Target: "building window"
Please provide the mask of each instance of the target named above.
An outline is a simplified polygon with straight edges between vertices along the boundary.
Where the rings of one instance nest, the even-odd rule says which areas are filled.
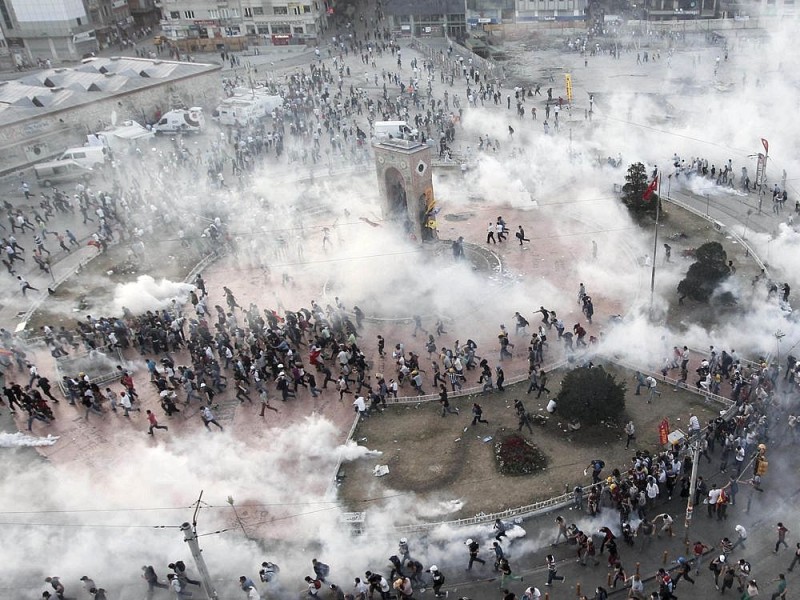
[[[5,2],[5,0],[0,0],[0,14],[1,14],[6,27],[6,29],[13,29],[13,23],[11,20],[9,12]]]
[[[288,7],[284,6],[274,6],[273,9],[273,14],[278,15],[287,15],[288,13]]]
[[[298,16],[302,14],[302,6],[298,5],[291,5],[291,14],[295,15],[299,15]]]
[[[193,19],[195,18],[195,14],[193,10],[186,10],[185,9],[184,14],[185,19]]]
[[[76,24],[77,26],[81,26],[82,25],[82,21],[81,18],[76,18]]]
[[[229,17],[229,12],[227,8],[221,8],[223,9],[219,9],[219,14],[221,19],[228,19]]]
[[[264,15],[264,8],[261,6],[256,6],[258,7],[253,7],[252,10],[254,16],[260,16]]]
[[[208,11],[208,15],[210,19],[219,19],[219,10],[217,9],[209,9]]]
[[[302,26],[296,26],[292,27],[292,34],[294,35],[298,35],[298,34],[302,35],[304,32],[304,30]]]
[[[290,26],[286,25],[272,25],[272,34],[290,34],[291,30]]]
[[[252,8],[246,7],[244,9],[244,16],[250,18],[254,17],[253,16],[253,12]]]
[[[237,8],[231,8],[230,11],[230,17],[233,18],[239,18],[240,14],[239,13],[239,9]]]
[[[170,11],[170,19],[173,20],[179,20],[180,18],[180,12],[178,11]]]

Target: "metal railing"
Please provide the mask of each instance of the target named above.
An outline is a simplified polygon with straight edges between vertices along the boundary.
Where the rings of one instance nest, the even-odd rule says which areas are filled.
[[[696,387],[688,385],[675,378],[665,376],[659,371],[655,371],[639,366],[637,366],[624,360],[608,357],[609,362],[619,365],[628,369],[651,375],[664,382],[683,389],[691,393],[704,397],[707,402],[715,402],[723,406],[727,410],[734,401],[721,395],[713,393],[702,388],[698,389]]]
[[[768,274],[767,266],[763,263],[754,250],[742,237],[735,233],[732,227],[727,226],[720,224],[718,220],[711,217],[700,210],[672,197],[665,195],[662,199],[688,211],[697,216],[711,223],[719,231],[718,225],[725,227],[725,235],[729,235],[739,244],[746,249],[749,255],[764,272]]]
[[[447,521],[424,523],[396,526],[390,529],[398,533],[410,533],[428,531],[441,527],[464,527],[492,523],[497,519],[528,518],[549,512],[573,503],[573,491],[558,496],[515,508],[491,513],[483,513],[470,517]]]

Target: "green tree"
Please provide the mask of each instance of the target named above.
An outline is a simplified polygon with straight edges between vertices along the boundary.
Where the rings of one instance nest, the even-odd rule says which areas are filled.
[[[730,273],[727,264],[727,255],[721,244],[717,242],[708,242],[697,248],[695,254],[696,262],[690,266],[684,279],[680,281],[677,288],[680,295],[679,302],[687,297],[700,302],[708,302],[716,288]]]
[[[624,410],[625,406],[625,383],[616,381],[615,377],[604,370],[602,366],[594,366],[589,368],[581,367],[568,372],[562,381],[560,390],[556,398],[558,413],[572,421],[578,421],[583,425],[590,425],[609,420],[617,420]]]
[[[645,167],[642,163],[638,162],[630,165],[625,177],[626,181],[622,188],[622,202],[628,209],[631,215],[635,220],[640,221],[648,217],[655,218],[656,208],[660,202],[657,192],[653,192],[651,196],[646,200],[644,198],[645,193],[650,183]]]

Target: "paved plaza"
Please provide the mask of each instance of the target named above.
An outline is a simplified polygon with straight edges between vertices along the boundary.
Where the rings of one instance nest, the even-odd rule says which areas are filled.
[[[267,156],[239,190],[229,161],[222,171],[230,189],[214,189],[200,171],[160,169],[152,157],[177,151],[172,139],[156,139],[147,160],[121,159],[122,188],[143,188],[154,223],[138,274],[157,277],[180,248],[182,225],[214,220],[214,204],[231,219],[222,225],[239,252],[224,252],[198,269],[206,283],[208,308],[227,305],[224,285],[232,290],[240,307],[231,311],[244,321],[243,307],[288,311],[340,303],[348,315],[358,305],[366,316],[356,338],[372,380],[397,376],[392,351],[399,343],[427,368],[440,350],[473,340],[492,367],[502,365],[507,382],[527,379],[529,336],[540,326],[540,306],[556,311],[569,330],[580,322],[600,345],[618,319],[631,325],[628,361],[657,372],[663,344],[690,343],[695,362],[712,342],[726,347],[750,338],[756,355],[773,348],[777,326],[790,335],[777,352],[782,362],[795,332],[770,300],[752,309],[768,314],[759,337],[749,324],[732,324],[719,342],[699,327],[672,333],[648,319],[653,234],[632,223],[615,193],[629,163],[639,161],[676,177],[661,189],[665,207],[680,206],[729,239],[737,264],[766,264],[767,277],[792,283],[793,186],[786,207],[773,207],[772,197],[683,181],[669,165],[674,154],[751,166],[750,152],[760,141],[732,135],[728,124],[693,133],[693,118],[670,123],[672,107],[690,114],[707,99],[728,112],[733,96],[717,89],[735,83],[755,102],[768,92],[741,78],[759,67],[751,38],[731,36],[729,58],[717,65],[720,50],[697,35],[668,53],[666,41],[659,61],[639,65],[635,46],[616,59],[603,52],[586,60],[553,42],[548,49],[519,51],[518,58],[497,68],[500,102],[469,102],[464,77],[442,84],[434,68],[433,98],[458,98],[462,112],[452,145],[457,165],[437,168],[434,175],[439,243],[423,249],[408,243],[396,223],[382,219],[372,158],[354,166],[333,151],[317,164]],[[31,436],[57,436],[54,444],[6,450],[2,492],[13,551],[6,556],[10,575],[0,586],[0,598],[40,598],[45,575],[68,575],[68,597],[86,596],[77,577],[86,574],[104,583],[113,599],[139,598],[146,592],[139,565],[153,563],[163,579],[169,562],[181,558],[197,574],[177,526],[191,519],[199,493],[201,545],[221,598],[237,598],[239,574],[257,579],[258,565],[268,558],[282,565],[281,587],[259,586],[265,598],[300,596],[313,555],[332,565],[331,578],[348,594],[365,568],[382,569],[397,545],[389,514],[368,514],[375,530],[354,538],[341,523],[333,485],[338,464],[370,455],[369,442],[345,445],[354,419],[353,394],[340,399],[334,380],[316,397],[303,385],[285,403],[273,382],[267,382],[270,407],[265,411],[254,385],[237,398],[232,367],[212,404],[218,426],[206,431],[198,399],[166,417],[144,359],[153,358],[130,347],[119,362],[133,376],[139,397],[129,417],[104,405],[101,414],[68,404],[54,383],[53,422],[33,421]],[[45,318],[55,325],[86,318],[90,313],[60,291],[62,281],[104,291],[92,317],[112,316],[113,279],[93,269],[99,249],[88,243],[98,226],[77,212],[58,213],[46,223],[49,230],[73,232],[80,242],[69,252],[60,251],[54,237],[47,238],[53,275],[42,272],[31,259],[33,231],[16,234],[27,259],[5,276],[0,324],[8,333]],[[788,533],[789,547],[772,554],[777,521],[798,528],[792,501],[798,487],[789,445],[770,455],[771,467],[784,478],[766,478],[764,493],[745,483],[726,520],[710,519],[698,505],[689,535],[715,548],[742,523],[751,535],[730,557],[748,558],[763,595],[772,594],[774,580],[790,563],[797,534]],[[550,588],[551,599],[589,596],[609,580],[604,556],[597,567],[576,564],[572,546],[549,547],[557,513],[594,535],[602,525],[618,527],[619,515],[610,507],[595,518],[564,508],[524,520],[525,538],[503,542],[519,580],[509,585],[519,598],[530,583],[546,592],[546,554],[552,551],[566,580]],[[413,556],[446,572],[449,597],[500,598],[500,581],[492,568],[490,524],[409,536]],[[401,42],[402,70],[389,50],[365,67],[357,51],[342,58],[342,87],[364,87],[364,98],[381,99],[384,72],[410,78],[410,62],[446,54],[447,45]],[[676,537],[654,540],[646,551],[620,544],[622,564],[631,575],[637,563],[645,580],[687,553],[682,525],[686,499],[662,497],[651,510],[675,517]],[[540,83],[562,95],[563,72],[573,73],[574,103],[544,132],[546,104],[540,95],[525,100],[525,120],[514,114],[514,88]],[[243,58],[260,78],[283,82],[316,60],[312,51]],[[657,255],[656,304],[666,308],[689,262],[666,263]],[[13,210],[30,215],[37,205],[20,191],[30,172],[6,175],[0,188]],[[59,376],[46,345],[26,344],[26,360],[55,383]],[[707,598],[718,592],[705,565],[695,585],[682,580],[675,596]],[[0,406],[0,422],[5,432],[28,432],[27,414]],[[467,536],[479,540],[487,564],[466,575]],[[189,146],[198,158],[226,134],[213,125]],[[718,450],[699,470],[709,483],[725,484]],[[501,217],[508,224],[508,240],[487,243],[487,226]],[[562,365],[568,355],[563,345],[551,340],[543,365]],[[588,323],[577,300],[582,282],[594,301],[594,323]],[[502,364],[498,334],[503,325],[516,347]],[[4,381],[28,384],[28,368],[7,370]],[[462,236],[468,260],[454,260],[450,244]],[[123,253],[130,243],[118,228],[111,250]],[[514,313],[518,311],[530,322],[525,335],[516,333]],[[148,433],[147,409],[168,429]],[[287,152],[302,152],[308,140],[287,138]],[[176,365],[193,364],[185,347],[172,354]],[[437,401],[429,372],[421,399]],[[391,510],[406,510],[416,499],[402,496]],[[789,383],[779,392],[788,404],[796,401]],[[34,289],[22,294],[16,275],[23,275]],[[368,130],[366,115],[352,115],[350,121]],[[307,339],[296,351],[305,362],[310,352]],[[243,76],[246,71],[224,68],[223,77]],[[779,154],[774,172],[792,165]],[[185,296],[181,310],[190,317],[194,309]],[[399,396],[419,395],[406,382]],[[426,348],[428,334],[434,334],[436,354]],[[521,225],[527,238],[522,244],[513,235]],[[378,353],[378,335],[386,341],[385,356]],[[159,198],[161,188],[177,193],[174,198]],[[621,154],[620,169],[605,161]],[[111,178],[92,185],[111,190]],[[589,348],[578,351],[578,358],[593,357]],[[477,387],[477,371],[465,384]],[[662,234],[676,233],[668,220]]]

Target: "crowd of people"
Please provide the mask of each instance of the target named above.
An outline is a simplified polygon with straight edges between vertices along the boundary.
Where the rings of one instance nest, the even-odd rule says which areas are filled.
[[[368,137],[375,120],[404,119],[444,151],[454,142],[464,108],[457,92],[439,89],[460,79],[466,84],[465,102],[504,104],[524,115],[526,102],[542,93],[538,84],[503,92],[501,74],[446,50],[422,60],[408,57],[377,20],[373,30],[342,29],[327,57],[291,74],[283,86],[266,81],[287,100],[266,122],[234,129],[212,141],[207,151],[196,151],[178,139],[171,150],[158,152],[156,167],[142,151],[114,160],[108,194],[79,186],[74,194],[55,189],[27,208],[6,205],[10,229],[3,225],[4,264],[12,277],[28,255],[48,274],[52,255],[70,252],[81,243],[73,231],[51,231],[51,218],[81,215],[90,243],[103,251],[116,240],[128,241],[136,258],[145,258],[144,241],[174,230],[182,240],[213,250],[235,242],[224,215],[190,220],[169,203],[202,174],[222,193],[227,172],[242,184],[262,162],[365,164],[369,157]],[[72,328],[41,326],[42,339],[54,359],[84,353],[139,355],[146,363],[148,376],[167,419],[195,401],[205,427],[220,426],[213,413],[222,393],[269,411],[273,394],[288,402],[300,394],[352,396],[355,409],[365,417],[376,413],[400,393],[423,395],[438,388],[443,417],[459,410],[450,408],[448,395],[461,392],[467,382],[480,386],[484,394],[503,391],[505,361],[525,357],[530,380],[528,392],[550,393],[543,365],[551,343],[560,340],[568,352],[598,342],[579,322],[568,328],[555,311],[540,307],[541,321],[529,335],[529,320],[517,312],[515,338],[500,324],[497,349],[485,349],[465,335],[449,347],[438,342],[445,326],[439,321],[431,334],[415,318],[413,338],[420,329],[427,336],[418,348],[396,341],[386,353],[384,336],[377,335],[377,356],[385,357],[386,373],[369,364],[373,341],[365,339],[363,310],[320,300],[293,311],[240,305],[232,289],[209,290],[199,274],[187,302],[140,314],[86,317]],[[699,440],[708,465],[719,450],[720,471],[732,473],[725,485],[707,486],[700,476],[693,499],[697,506],[706,501],[709,518],[725,521],[742,483],[757,491],[761,486],[762,443],[767,442],[779,371],[771,365],[747,366],[712,352],[697,370],[711,392],[728,392],[738,407],[732,419],[716,419],[703,426],[691,418],[688,443],[654,455],[639,450],[630,464],[612,468],[606,476],[602,459],[591,462],[593,484],[574,489],[575,508],[604,525],[586,533],[559,517],[557,544],[562,536],[582,565],[608,550],[608,567],[613,570],[613,586],[630,585],[630,598],[644,598],[644,574],[630,572],[622,563],[630,567],[635,548],[645,549],[658,534],[672,535],[673,518],[660,506],[674,496],[689,497],[692,462],[687,445]],[[386,565],[369,570],[344,587],[330,582],[330,567],[314,558],[311,574],[303,579],[312,598],[327,592],[337,598],[409,597],[430,585],[437,597],[444,595],[445,575],[437,565],[424,566],[421,552],[412,555],[405,537]],[[113,412],[125,417],[146,409],[148,434],[166,428],[139,397],[132,374],[121,364],[112,383],[102,386],[80,371],[62,378],[63,401],[80,408],[85,419]],[[56,418],[48,402],[59,403],[52,386],[9,332],[0,329],[8,371],[3,396],[10,409],[27,414],[27,428]],[[660,599],[670,598],[679,579],[691,580],[705,554],[713,551],[724,591],[732,571],[744,592],[753,597],[753,577],[739,566],[725,566],[745,535],[737,540],[694,546],[694,555],[676,563],[677,577],[664,568],[654,573]],[[171,564],[167,581],[163,583],[152,566],[141,567],[150,598],[161,587],[182,598],[197,584],[180,561]],[[734,187],[731,161],[721,171],[698,158],[688,164],[676,159],[674,167]],[[503,554],[502,539],[493,540],[490,554],[506,600],[516,597],[506,585],[519,577]],[[240,578],[241,590],[252,600],[278,581],[276,564],[263,562],[258,585],[245,575]],[[578,296],[579,306],[591,326],[594,306],[582,283]],[[64,597],[64,586],[59,577],[49,577],[43,597]],[[469,568],[482,563],[478,540],[467,541]],[[93,600],[104,600],[106,592],[88,577],[80,578]],[[561,580],[552,553],[545,560],[548,585]],[[160,197],[136,182],[145,175],[165,189]],[[678,368],[685,383],[689,370],[682,358],[665,366],[667,372]],[[479,403],[472,404],[472,425],[486,423]],[[377,68],[375,56],[396,59],[396,69]],[[547,90],[546,118],[561,105]],[[530,600],[543,596],[534,584],[522,594]],[[479,149],[500,147],[487,134]],[[755,456],[752,475],[747,473],[746,457]],[[617,547],[615,530],[631,550]],[[607,591],[601,584],[593,596],[602,600]],[[426,351],[431,370],[421,368]],[[522,428],[528,413],[518,408]],[[60,245],[48,249],[48,235]],[[741,185],[752,186],[743,170]],[[795,361],[786,374],[800,370]],[[497,350],[497,362],[487,355]]]

